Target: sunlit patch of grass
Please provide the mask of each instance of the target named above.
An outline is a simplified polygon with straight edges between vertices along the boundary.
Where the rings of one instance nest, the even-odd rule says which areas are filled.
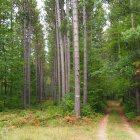
[[[11,131],[7,132],[5,132],[1,139],[2,140],[97,140],[96,135],[96,126],[93,127],[93,128],[86,126],[75,126],[71,127],[27,127],[17,128]]]
[[[110,114],[109,119],[107,131],[109,140],[132,140],[132,139],[126,131],[124,130],[121,120],[119,113],[117,111],[113,110]]]

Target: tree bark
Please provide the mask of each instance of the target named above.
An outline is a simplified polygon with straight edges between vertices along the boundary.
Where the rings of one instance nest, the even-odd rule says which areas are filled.
[[[79,32],[78,25],[79,27],[78,22],[78,0],[73,0],[73,31],[74,35],[73,33],[74,37],[74,59],[75,69],[74,74],[75,72],[75,112],[77,117],[81,116],[80,115],[80,65],[79,60],[80,62],[79,57]]]
[[[62,79],[62,100],[64,98],[65,94],[65,72],[64,57],[64,48],[62,34],[60,27],[61,27],[61,18],[60,11],[59,0],[56,0],[57,12],[58,21],[59,33],[60,48],[61,54],[60,52],[61,58],[61,69],[62,73],[61,71]]]
[[[27,71],[26,73],[27,68],[25,67],[27,67],[26,62],[27,55],[26,46],[26,25],[27,23],[25,15],[26,14],[25,10],[26,12],[26,2],[27,1],[23,0],[23,11],[24,15],[23,26],[23,51],[24,65],[24,70],[23,75],[24,75],[23,90],[23,97],[24,107],[26,107],[26,95],[27,97],[26,93],[27,95],[26,89],[27,91],[27,84],[26,83],[27,79],[26,75]]]
[[[66,0],[66,9],[67,23],[67,36],[66,34],[67,40],[67,86],[66,93],[69,93],[70,91],[70,32],[69,27],[70,29],[69,22],[70,22],[69,19],[70,3],[70,0]]]
[[[87,28],[86,24],[87,20],[86,13],[86,9],[85,0],[84,0],[83,13],[83,19],[84,33],[84,90],[83,88],[84,93],[83,100],[83,104],[86,105],[87,103]]]
[[[130,4],[131,12],[131,25],[133,29],[135,27],[134,20],[133,5],[133,0],[130,0]]]
[[[60,44],[59,37],[58,24],[57,10],[57,8],[55,8],[56,20],[55,19],[56,24],[55,22],[56,26],[55,24],[56,28],[55,27],[56,31],[56,38],[55,36],[56,41],[56,45],[57,49],[56,47],[57,51],[57,68],[58,82],[58,100],[60,104],[61,96],[61,73],[60,69],[61,71],[60,60]]]
[[[23,2],[23,11],[24,15],[23,26],[23,45],[24,57],[23,55],[24,59],[24,75],[23,92],[23,98],[24,106],[25,108],[28,104],[28,108],[30,105],[30,83],[31,77],[30,79],[31,71],[30,65],[31,49],[31,37],[32,33],[31,18],[31,5],[32,1],[30,0],[30,2],[25,0],[21,1]]]

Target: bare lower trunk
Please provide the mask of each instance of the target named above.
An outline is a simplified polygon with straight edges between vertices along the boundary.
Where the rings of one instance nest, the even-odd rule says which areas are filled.
[[[58,29],[57,16],[56,17],[56,34],[57,48],[57,69],[58,75],[57,73],[58,77],[58,100],[60,103],[61,95],[61,72],[60,74],[61,70],[60,72],[61,68],[60,63],[61,65],[60,60],[60,47],[59,34]]]
[[[74,35],[73,33],[74,37],[74,57],[75,69],[75,73],[74,71],[75,75],[75,112],[77,117],[81,116],[80,115],[80,70],[79,55],[79,34],[78,25],[79,27],[78,22],[78,0],[73,0],[73,31]]]
[[[64,46],[65,51],[64,55],[65,57],[65,85],[66,93],[68,93],[68,65],[67,52],[67,39],[65,34],[64,37],[64,42],[63,40],[64,44],[65,48]]]
[[[83,19],[84,33],[84,92],[83,101],[84,105],[87,104],[87,34],[86,19],[86,9],[85,2],[84,0],[83,13]]]
[[[23,26],[23,54],[24,64],[23,68],[24,66],[23,71],[24,78],[23,85],[23,99],[24,107],[26,107],[26,98],[27,90],[26,92],[27,88],[26,86],[28,85],[26,83],[27,79],[26,72],[27,74],[26,70],[27,70],[26,66],[27,68],[26,61],[27,56],[26,41],[26,22],[27,22],[25,17],[24,15]],[[26,1],[23,0],[23,11],[25,14],[26,8]]]
[[[23,1],[23,11],[24,15],[23,26],[23,45],[24,57],[23,55],[24,59],[24,75],[23,90],[23,97],[24,107],[28,106],[26,105],[30,106],[30,79],[31,81],[30,75],[31,71],[30,69],[30,65],[31,49],[31,37],[32,33],[31,20],[31,5],[32,1],[28,2],[30,1],[23,0],[22,3]],[[27,17],[28,15],[28,19]]]
[[[67,36],[66,34],[67,40],[67,49],[66,47],[67,51],[67,86],[66,93],[69,93],[70,91],[70,34],[69,27],[70,29],[69,24],[70,20],[69,22],[69,16],[70,4],[70,0],[66,0],[66,8],[67,22]]]
[[[65,94],[65,72],[64,57],[64,47],[63,42],[62,33],[60,29],[61,23],[61,18],[60,11],[59,0],[56,0],[57,10],[58,23],[59,29],[59,36],[60,46],[60,50],[61,54],[60,52],[61,58],[61,69],[62,73],[61,71],[62,75],[62,100],[64,98]]]
[[[134,19],[133,6],[133,0],[130,0],[130,4],[131,12],[131,25],[133,29],[135,25],[134,24]]]

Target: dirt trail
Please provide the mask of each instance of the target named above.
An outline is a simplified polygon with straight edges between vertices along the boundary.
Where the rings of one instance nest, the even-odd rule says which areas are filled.
[[[123,126],[126,132],[127,131],[131,137],[135,140],[140,140],[140,136],[135,132],[128,122],[125,116],[124,115],[123,111],[122,110],[121,108],[121,119]]]
[[[116,111],[117,110],[119,112],[121,119],[124,129],[132,138],[132,139],[136,140],[140,140],[140,136],[135,132],[128,122],[124,114],[123,110],[118,102],[115,107],[114,105]],[[115,103],[114,102],[114,104],[115,104]]]
[[[108,106],[108,115],[106,115],[100,123],[98,132],[98,136],[99,140],[108,140],[107,131],[106,133],[107,128],[107,124],[109,120],[108,121],[109,115],[111,112],[111,111],[115,110],[120,114],[120,118],[122,122],[122,126],[126,132],[130,135],[133,140],[140,140],[140,136],[135,132],[128,122],[124,114],[123,110],[118,102],[110,102]]]
[[[106,131],[108,120],[109,115],[106,115],[100,123],[98,132],[98,136],[99,140],[108,140],[107,134]]]

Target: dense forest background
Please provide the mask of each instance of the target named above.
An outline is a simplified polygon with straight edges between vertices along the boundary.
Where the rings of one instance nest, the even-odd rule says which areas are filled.
[[[20,108],[30,108],[37,107],[42,110],[46,107],[43,104],[49,100],[53,100],[56,106],[62,105],[66,113],[67,112],[74,112],[74,105],[75,107],[75,112],[77,116],[89,114],[91,111],[100,112],[104,112],[106,105],[106,100],[113,99],[120,100],[124,107],[127,115],[131,117],[140,114],[140,39],[140,1],[136,0],[80,0],[79,1],[73,0],[73,6],[71,0],[44,0],[45,22],[41,20],[41,15],[40,11],[37,7],[37,0],[1,0],[0,3],[0,110]]]

